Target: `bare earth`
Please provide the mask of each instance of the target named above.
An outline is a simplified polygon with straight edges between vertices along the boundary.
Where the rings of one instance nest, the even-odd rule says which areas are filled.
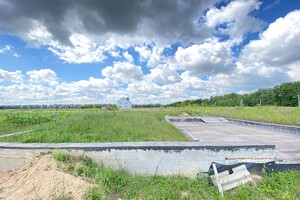
[[[93,185],[79,177],[74,176],[62,171],[61,169],[57,168],[57,164],[54,159],[50,155],[46,155],[33,161],[17,170],[11,172],[5,173],[0,173],[0,199],[10,200],[17,200],[40,199],[57,199],[60,197],[66,197],[69,199],[83,199],[84,194],[88,187]]]

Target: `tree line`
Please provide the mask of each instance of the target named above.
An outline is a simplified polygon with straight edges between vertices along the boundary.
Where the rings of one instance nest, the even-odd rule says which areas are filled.
[[[282,106],[293,107],[298,106],[298,96],[300,93],[300,81],[296,82],[283,83],[272,88],[260,89],[252,93],[248,94],[240,94],[234,93],[226,94],[222,96],[213,96],[208,99],[186,100],[187,101],[176,102],[168,105],[168,106],[175,107],[188,106],[192,105],[197,106],[226,106],[230,107],[237,106],[263,106],[267,105]]]

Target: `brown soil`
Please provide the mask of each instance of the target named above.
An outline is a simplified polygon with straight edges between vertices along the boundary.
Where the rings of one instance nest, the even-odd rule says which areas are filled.
[[[179,116],[184,117],[186,117],[191,116],[186,112],[182,112]]]
[[[0,199],[10,200],[35,199],[57,199],[60,197],[65,197],[68,199],[84,199],[84,194],[88,187],[93,185],[81,178],[67,173],[58,168],[56,163],[54,159],[50,155],[46,155],[33,161],[17,170],[11,172],[5,173],[0,173]]]

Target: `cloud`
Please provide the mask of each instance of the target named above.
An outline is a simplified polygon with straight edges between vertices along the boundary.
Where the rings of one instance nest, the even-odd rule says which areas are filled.
[[[300,16],[300,11],[294,11],[287,14],[285,17],[277,19],[275,22],[271,23],[265,31],[261,33],[259,39],[251,41],[248,45],[245,46],[237,63],[237,73],[249,76],[259,76],[259,79],[266,79],[264,80],[272,79],[272,85],[288,81],[299,80],[299,76],[297,75],[300,59],[300,54],[299,50],[300,42],[300,24],[299,20]],[[257,82],[257,87],[260,85]],[[258,77],[255,78],[256,82]]]
[[[15,51],[13,46],[9,45],[5,45],[4,47],[0,48],[0,54],[5,53],[9,53],[13,55],[13,56],[17,58],[21,56],[16,52]]]
[[[223,34],[229,34],[235,37],[240,36],[248,32],[253,32],[259,30],[261,22],[248,14],[259,7],[260,3],[254,0],[248,1],[237,1],[231,2],[225,7],[218,9],[213,7],[217,0],[212,1],[206,0],[202,1],[194,0],[189,1],[179,0],[175,2],[169,0],[153,1],[149,0],[141,1],[126,1],[108,0],[100,1],[92,0],[84,3],[78,0],[71,1],[65,0],[46,2],[37,2],[34,0],[29,0],[25,2],[14,0],[9,1],[5,0],[1,1],[0,12],[0,17],[7,20],[0,21],[0,31],[6,33],[19,36],[28,43],[29,46],[37,48],[41,45],[45,45],[54,54],[60,59],[69,63],[82,63],[101,62],[108,58],[104,55],[110,54],[114,57],[118,57],[118,53],[114,50],[118,47],[124,49],[134,46],[135,51],[139,53],[140,57],[140,61],[146,61],[149,67],[154,67],[162,62],[164,58],[162,55],[164,48],[172,43],[177,42],[184,44],[194,43],[198,44],[208,40],[213,34],[215,27],[225,23],[230,24],[227,28],[217,28]],[[204,17],[206,23],[199,22],[199,19]]]
[[[48,49],[51,51],[61,59],[69,63],[83,63],[100,62],[107,58],[104,54],[104,49],[103,45],[99,45],[91,41],[86,37],[82,35],[74,34],[70,36],[70,41],[73,46],[72,47],[68,46],[64,46],[59,44],[51,44],[51,45]]]
[[[10,52],[12,48],[12,46],[8,45],[3,46],[5,47],[0,48],[0,54],[3,53]]]
[[[140,46],[135,46],[134,49],[138,54],[139,52],[139,55],[140,61],[144,61],[148,60],[149,57],[151,53],[151,48],[150,50],[147,46],[143,45],[138,45]]]
[[[117,82],[108,78],[107,78],[102,79],[91,77],[87,80],[82,80],[69,83],[62,83],[58,85],[57,86],[54,91],[54,95],[63,95],[64,97],[79,96],[86,96],[90,98],[97,98],[97,95],[101,94],[108,93],[116,87],[119,86]]]
[[[0,69],[0,82],[4,82],[0,87],[0,104],[49,103],[115,103],[121,96],[128,96],[135,103],[166,103],[193,98],[207,98],[213,95],[220,95],[229,92],[250,92],[259,88],[274,86],[283,82],[300,80],[299,74],[300,54],[298,50],[300,43],[300,15],[298,10],[291,12],[284,17],[278,19],[262,30],[264,22],[255,17],[255,13],[260,9],[261,3],[257,0],[250,0],[224,1],[221,7],[215,1],[203,0],[179,1],[166,0],[156,1],[146,0],[140,1],[136,0],[128,1],[106,0],[102,1],[92,0],[86,2],[80,1],[56,0],[44,2],[33,0],[22,1],[14,0],[0,0],[0,18],[6,20],[0,20],[0,32],[5,34],[16,35],[27,42],[27,46],[37,48],[43,46],[64,62],[76,64],[97,62],[104,78],[90,77],[86,79],[69,82],[59,79],[54,71],[50,69],[35,70],[24,72],[19,71],[11,72]],[[246,45],[242,42],[248,34],[260,31],[259,38],[251,41]],[[0,53],[12,52],[13,47],[9,45],[0,48]],[[234,51],[235,45],[240,45],[241,52]]]
[[[150,69],[150,75],[149,75],[154,82],[166,84],[174,82],[177,82],[181,80],[181,78],[179,74],[177,72],[178,67],[173,65],[174,66],[167,64],[160,64],[154,68]]]
[[[244,63],[251,65],[255,62],[257,63],[262,62],[260,63],[266,66],[272,66],[281,67],[285,65],[300,60],[300,53],[299,49],[300,43],[300,11],[296,10],[287,14],[284,18],[278,18],[275,22],[271,23],[265,31],[260,34],[260,38],[257,40],[252,40],[249,44],[245,46],[243,50],[239,60]]]
[[[150,55],[149,53],[149,55],[147,65],[150,67],[154,67],[159,64],[163,62],[164,56],[162,55],[164,48],[160,46],[156,45],[152,48]]]
[[[132,56],[132,55],[129,54],[128,51],[124,52],[123,57],[124,55],[124,57],[128,62],[132,63],[134,60]]]
[[[22,74],[22,72],[18,70],[14,72],[10,72],[2,69],[0,67],[0,82],[2,82],[7,81],[15,83],[19,83],[23,81]]]
[[[37,71],[29,71],[25,74],[29,74],[29,79],[17,84],[4,85],[0,85],[0,104],[46,104],[69,103],[77,104],[80,103],[82,104],[87,103],[106,103],[106,98],[107,94],[111,93],[120,85],[116,81],[106,78],[102,79],[91,77],[87,80],[82,80],[68,83],[64,82],[56,82],[56,84],[43,84],[46,83],[52,83],[51,79],[45,74],[52,75],[52,79],[56,77],[49,69],[44,69]],[[50,80],[42,81],[38,81],[37,78],[43,79],[47,78]]]
[[[46,83],[50,85],[54,85],[57,84],[57,78],[56,74],[53,70],[49,69],[42,69],[40,70],[35,70],[29,71],[26,73],[29,77],[29,82],[36,83]]]
[[[24,39],[30,40],[30,37],[25,37],[36,29],[36,23],[42,24],[48,32],[52,39],[64,45],[70,44],[70,38],[72,34],[80,34],[92,36],[97,35],[105,36],[106,34],[113,33],[117,35],[130,35],[137,38],[143,37],[152,38],[154,37],[161,41],[170,41],[170,38],[180,41],[188,41],[207,37],[208,33],[204,31],[202,27],[193,22],[199,18],[199,14],[216,2],[207,0],[203,1],[194,0],[188,1],[179,0],[175,2],[170,0],[154,1],[149,0],[141,1],[128,1],[108,0],[101,1],[93,0],[85,2],[78,0],[71,1],[65,0],[58,0],[43,2],[32,0],[25,1],[11,0],[5,0],[0,2],[0,19],[7,19],[0,22],[2,32],[20,36]],[[44,37],[37,32],[34,35],[39,38]]]
[[[127,83],[133,81],[141,80],[143,76],[143,73],[140,66],[137,66],[129,62],[115,62],[113,66],[109,66],[103,69],[102,71],[102,75],[106,77],[119,80],[125,83]]]
[[[281,0],[276,0],[266,5],[265,6],[263,9],[263,11],[266,11],[278,5],[279,3],[280,5]]]
[[[262,25],[262,21],[256,18],[251,16],[251,12],[258,10],[261,4],[258,0],[242,0],[240,1],[232,1],[226,6],[224,6],[219,9],[217,8],[213,8],[207,11],[205,18],[207,26],[216,29],[217,33],[224,35],[228,35],[232,38],[236,38],[238,39],[243,37],[246,33],[251,32],[256,32],[260,30]]]
[[[199,76],[214,74],[222,72],[227,73],[232,71],[234,67],[231,56],[230,45],[228,42],[219,42],[215,40],[205,43],[199,44],[195,44],[189,47],[185,48],[179,47],[175,55],[175,59],[180,68],[184,70],[189,71],[195,75],[201,75]]]

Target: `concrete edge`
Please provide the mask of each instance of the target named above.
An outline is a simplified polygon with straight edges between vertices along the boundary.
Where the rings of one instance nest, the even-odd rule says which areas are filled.
[[[246,126],[259,127],[269,129],[276,131],[288,133],[299,135],[300,135],[300,127],[296,126],[292,126],[286,125],[277,124],[261,122],[252,121],[244,120],[234,119],[230,118],[226,118],[229,122],[234,124]]]
[[[191,141],[196,141],[196,142],[200,140],[188,132],[183,130],[179,129],[179,127],[174,124],[174,123],[170,121],[170,116],[168,115],[166,116],[165,117],[165,121],[172,124],[176,129],[188,139]],[[201,118],[200,120],[202,121]]]
[[[239,125],[256,127],[265,128],[271,130],[298,135],[300,135],[300,126],[295,126],[276,124],[273,123],[259,122],[247,120],[235,119],[217,116],[204,115],[203,117],[210,117],[223,118],[230,122],[230,123]],[[166,116],[165,118],[167,122],[173,123],[172,122],[169,118],[175,119],[175,122],[184,120],[184,122],[203,122],[203,119],[202,121],[201,116],[180,117],[176,116]],[[176,127],[182,134],[186,135],[188,133],[185,133],[181,131]],[[187,135],[190,139],[194,140],[192,136],[191,138],[189,135]]]
[[[198,142],[200,140],[197,138],[187,131],[181,129],[177,126],[171,122],[174,127],[182,134],[188,139],[192,141]]]
[[[262,143],[242,144],[237,145],[232,143],[213,143],[189,142],[128,142],[106,143],[29,143],[25,144],[21,143],[6,143],[0,142],[0,149],[8,149],[31,150],[74,150],[95,151],[118,150],[159,150],[166,151],[171,150],[175,151],[190,150],[201,150],[205,149],[215,151],[227,150],[234,151],[242,148],[247,149],[253,148],[258,150],[259,149],[275,149],[275,145],[266,144]]]

